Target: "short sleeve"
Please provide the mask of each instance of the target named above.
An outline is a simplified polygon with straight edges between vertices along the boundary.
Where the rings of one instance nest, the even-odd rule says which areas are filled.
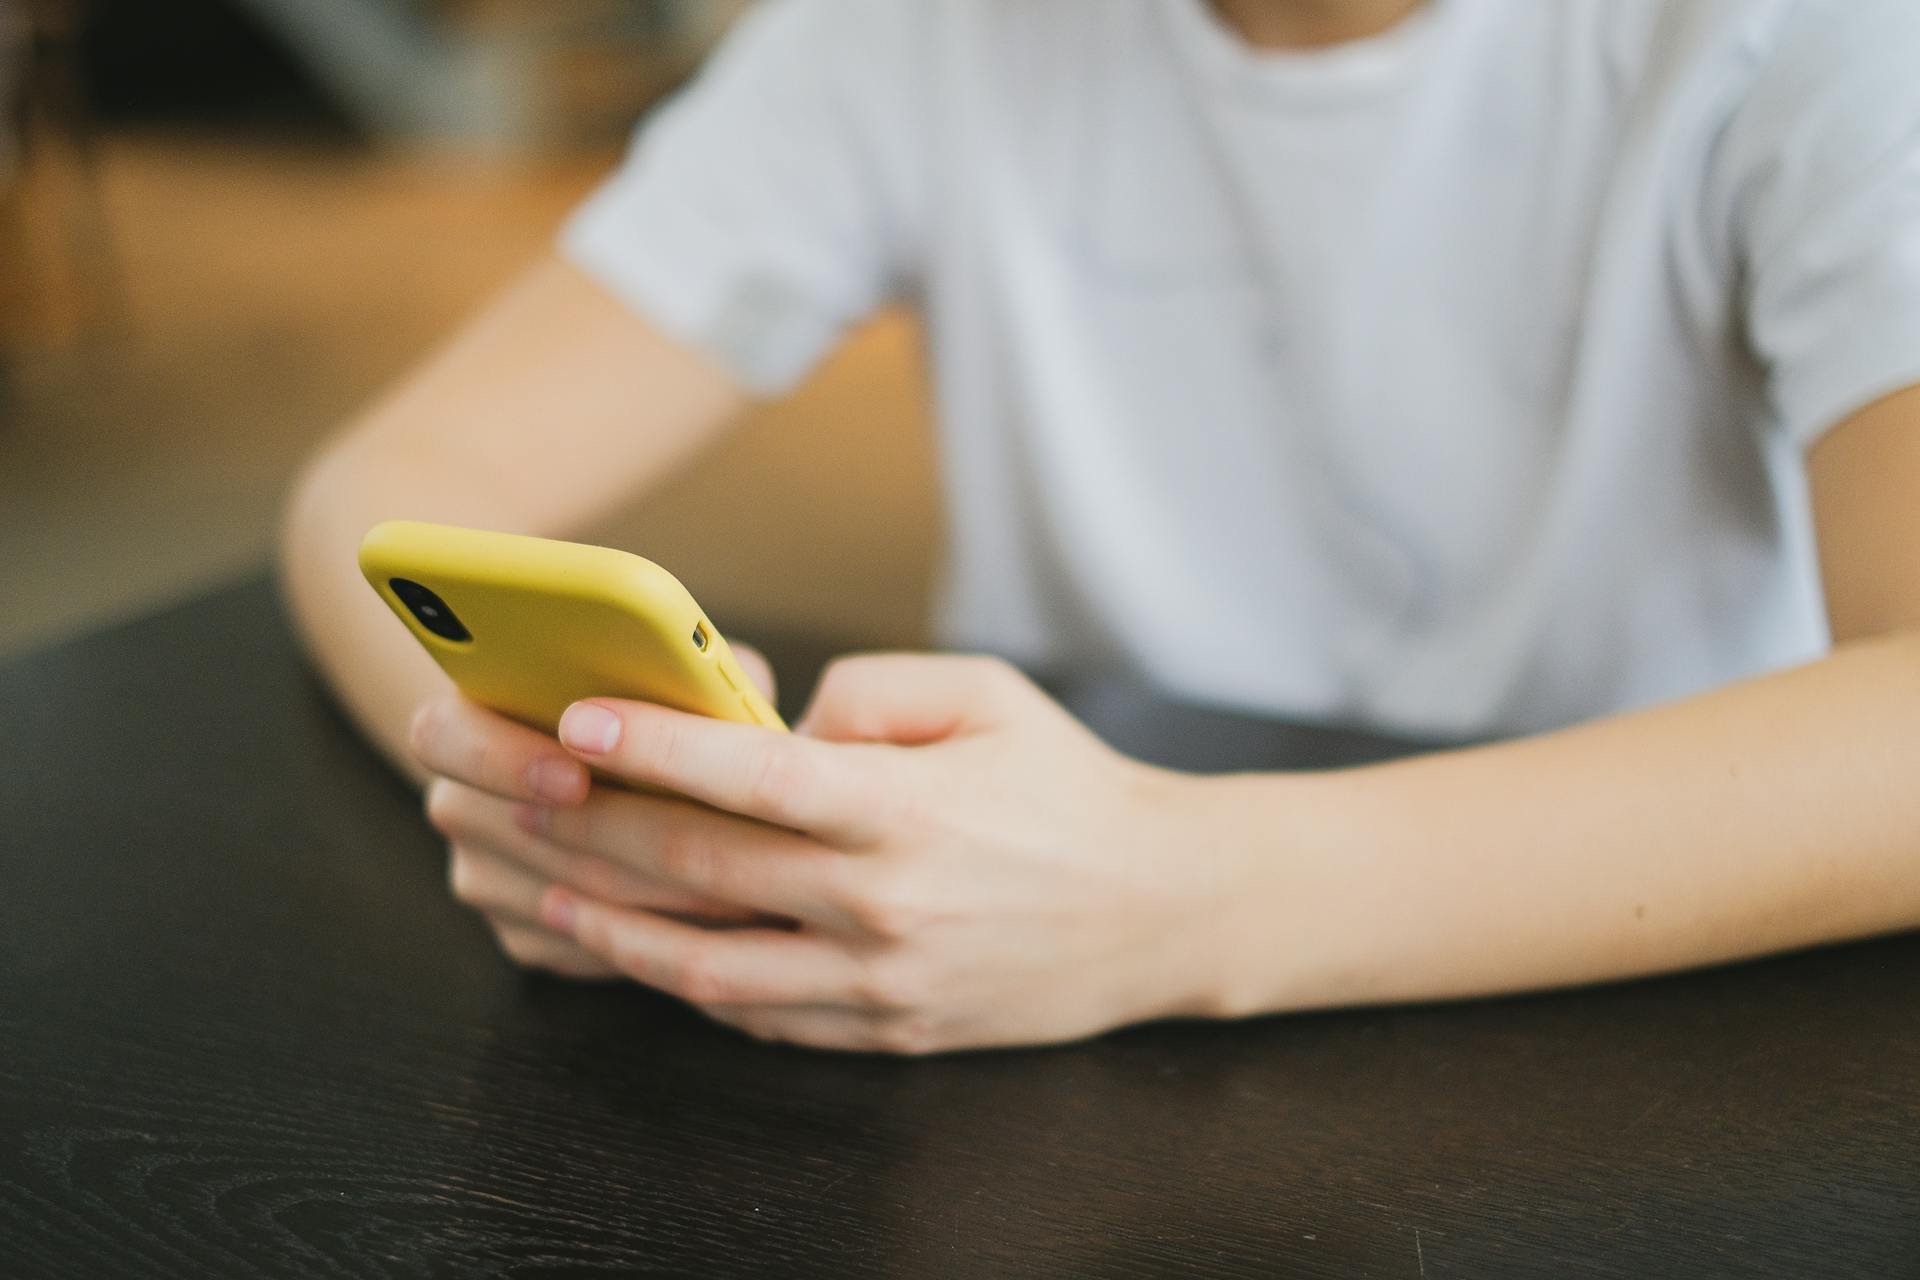
[[[910,14],[921,6],[896,0],[765,0],[743,17],[693,84],[644,123],[620,169],[573,214],[560,235],[561,254],[668,333],[714,357],[754,393],[777,394],[802,378],[850,326],[907,286],[916,250],[915,129],[923,114],[910,61],[916,46]]]
[[[1743,268],[1748,339],[1766,368],[1775,412],[1786,432],[1804,448],[1868,402],[1920,381],[1920,5],[1910,0],[1804,0],[1778,33],[1778,43],[1729,127],[1723,151],[1735,197],[1734,225]]]

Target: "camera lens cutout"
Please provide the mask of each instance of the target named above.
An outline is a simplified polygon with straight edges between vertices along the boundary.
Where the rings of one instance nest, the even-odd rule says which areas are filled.
[[[696,624],[692,633],[692,642],[697,650],[704,651],[708,648],[709,642],[708,634],[703,624]]]
[[[388,583],[394,593],[424,627],[434,634],[450,641],[463,642],[471,640],[471,633],[440,597],[425,586],[408,579],[392,578]]]

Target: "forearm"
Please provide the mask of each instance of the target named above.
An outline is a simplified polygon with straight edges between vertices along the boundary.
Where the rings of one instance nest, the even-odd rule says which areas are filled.
[[[414,709],[446,688],[446,676],[394,620],[358,574],[356,554],[360,537],[374,524],[397,512],[378,486],[366,485],[350,457],[326,456],[316,460],[299,483],[288,506],[282,539],[280,571],[283,596],[313,660],[363,734],[396,766],[420,782],[424,778],[405,752],[407,727]]]
[[[1526,740],[1328,775],[1222,779],[1243,838],[1259,855],[1253,866],[1266,918],[1242,921],[1226,1007],[1256,1011],[1455,997],[1573,984],[1670,970],[1920,925],[1920,633],[1858,643],[1812,665],[1668,705]]]
[[[445,677],[392,619],[358,574],[356,552],[365,530],[385,518],[410,518],[548,536],[573,536],[664,476],[736,414],[745,401],[730,379],[698,354],[676,344],[566,264],[552,260],[533,269],[393,393],[321,450],[303,473],[288,504],[280,558],[285,594],[313,656],[363,730],[397,765],[417,774],[405,751],[406,728],[416,707],[445,688]]]

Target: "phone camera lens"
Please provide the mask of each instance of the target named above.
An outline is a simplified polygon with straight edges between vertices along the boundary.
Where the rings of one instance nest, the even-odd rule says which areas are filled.
[[[703,624],[696,624],[692,634],[692,642],[697,650],[704,651],[708,648],[709,642],[708,634]]]
[[[388,583],[393,592],[426,629],[434,634],[450,641],[463,642],[471,639],[471,633],[440,597],[428,588],[414,581],[401,578],[391,578]]]

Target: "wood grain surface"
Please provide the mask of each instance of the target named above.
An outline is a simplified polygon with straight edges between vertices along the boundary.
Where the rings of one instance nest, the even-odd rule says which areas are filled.
[[[1072,1048],[904,1063],[758,1046],[640,989],[562,984],[516,974],[445,892],[440,851],[410,795],[357,741],[306,674],[270,591],[258,581],[0,669],[0,1277],[662,1275],[1690,1276],[1920,1276],[1920,941],[1895,939],[1669,979],[1545,997],[1130,1031]],[[1095,724],[1135,752],[1205,768],[1358,760],[1394,748],[1365,738],[1215,716],[1108,686],[1070,691]],[[771,643],[794,690],[822,650]]]

